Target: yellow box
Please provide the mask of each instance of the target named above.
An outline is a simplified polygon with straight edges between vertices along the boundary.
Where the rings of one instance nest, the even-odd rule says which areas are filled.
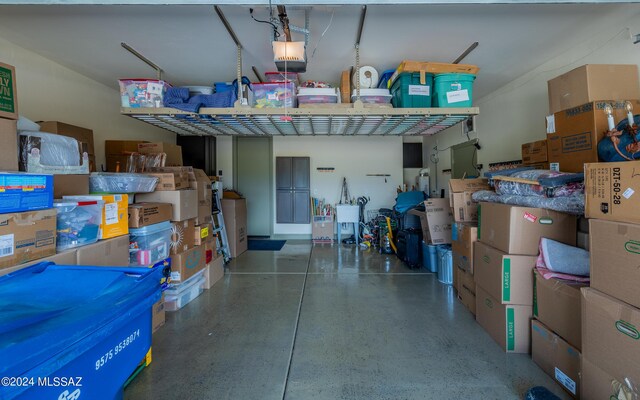
[[[94,195],[72,196],[64,196],[65,199],[72,199],[77,201],[88,200],[103,200],[105,204],[103,210],[99,233],[99,238],[102,240],[129,234],[128,219],[128,194],[109,194],[107,195]]]

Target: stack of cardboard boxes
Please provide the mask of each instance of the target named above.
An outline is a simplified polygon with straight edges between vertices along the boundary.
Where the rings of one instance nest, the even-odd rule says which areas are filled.
[[[471,195],[476,191],[489,189],[488,180],[479,178],[477,179],[451,179],[449,183],[450,206],[452,210],[455,226],[452,232],[452,251],[454,274],[454,287],[461,302],[469,309],[472,314],[476,315],[476,286],[474,280],[473,253],[474,245],[477,239],[478,205],[471,200]]]
[[[640,160],[615,163],[594,163],[585,165],[586,215],[590,223],[591,288],[582,288],[582,399],[634,398],[639,394],[637,385],[640,380],[640,267],[640,189]]]
[[[168,218],[171,222],[171,285],[165,296],[165,310],[172,311],[182,308],[200,294],[202,290],[210,288],[223,274],[222,257],[217,254],[211,217],[212,213],[212,194],[211,181],[204,171],[190,167],[155,167],[147,173],[159,177],[159,182],[154,192],[136,195],[136,200],[141,203],[171,204],[171,212]]]
[[[231,192],[225,192],[224,197],[221,201],[222,212],[226,229],[229,245],[230,255],[233,259],[248,250],[247,225],[247,210],[246,199],[242,198]]]
[[[632,101],[634,113],[640,112],[640,88],[637,65],[604,65],[584,65],[548,81],[548,90],[550,115],[547,121],[547,144],[548,160],[552,168],[565,172],[583,172],[584,163],[594,163],[599,161],[597,149],[599,141],[603,138],[608,128],[607,117],[604,110],[606,104],[613,106],[613,118],[616,123],[626,118],[625,101]]]
[[[534,279],[532,270],[535,266],[540,238],[544,237],[575,246],[576,238],[576,217],[550,210],[522,207],[493,203],[481,203],[479,210],[478,242],[474,244],[474,278],[476,285],[476,318],[478,322],[506,352],[519,353],[528,353],[530,349],[530,322],[533,312],[533,293]]]

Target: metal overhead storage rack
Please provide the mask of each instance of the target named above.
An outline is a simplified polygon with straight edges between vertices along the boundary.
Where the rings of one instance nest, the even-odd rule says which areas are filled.
[[[232,108],[201,108],[197,113],[179,110],[174,108],[122,108],[120,113],[180,135],[193,136],[241,135],[246,136],[389,136],[432,135],[458,124],[479,113],[478,107],[460,108],[398,108],[374,107],[362,103],[360,99],[360,81],[356,80],[356,102],[348,105],[305,108],[281,108],[259,109],[249,107],[238,100]],[[237,77],[239,83],[242,79],[242,45],[218,5],[213,7],[237,47]],[[367,10],[366,5],[362,7],[355,45],[356,57],[356,72],[360,66],[360,43]],[[131,48],[122,44],[126,49],[156,70],[160,77],[162,72],[159,67]],[[476,43],[454,62],[457,63],[478,44]],[[242,99],[242,85],[238,85],[238,99]],[[308,26],[308,14],[304,15]],[[252,67],[258,77],[255,67]]]
[[[186,112],[171,108],[121,108],[122,114],[178,134],[199,136],[216,135],[285,136],[311,136],[318,135],[341,136],[389,136],[432,135],[457,124],[479,113],[478,108],[367,108],[354,105],[354,108],[300,108],[288,109],[285,116],[285,109],[257,109],[246,107],[222,108],[202,108],[199,113]]]

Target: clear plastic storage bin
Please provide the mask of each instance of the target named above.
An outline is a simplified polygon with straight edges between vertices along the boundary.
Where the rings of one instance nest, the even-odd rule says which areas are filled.
[[[133,173],[91,173],[89,181],[90,193],[114,193],[119,194],[142,193],[148,193],[154,191],[158,182],[158,177],[143,174]]]
[[[170,86],[166,81],[150,79],[120,79],[119,82],[122,107],[139,108],[159,108],[164,106],[163,102],[165,93]]]
[[[375,88],[371,89],[360,89],[360,99],[363,103],[376,104],[387,104],[391,102],[392,96],[388,89],[378,89]],[[357,100],[357,90],[353,90],[351,99],[353,103]]]
[[[296,88],[294,82],[274,82],[270,83],[256,83],[252,84],[253,91],[252,106],[255,108],[271,108],[296,107]]]
[[[178,285],[170,285],[165,292],[165,311],[176,311],[184,307],[200,295],[204,291],[205,277],[205,270],[202,270],[184,282]]]
[[[297,99],[299,104],[333,104],[338,103],[338,96],[335,88],[299,88]]]
[[[77,201],[67,200],[58,200],[53,204],[57,211],[56,227],[57,233],[56,250],[59,252],[68,249],[82,246],[97,242],[98,240],[104,202],[100,200]]]
[[[149,266],[169,257],[170,253],[171,235],[171,223],[167,221],[140,228],[133,228],[129,230],[130,244],[129,250],[130,260],[130,266]]]

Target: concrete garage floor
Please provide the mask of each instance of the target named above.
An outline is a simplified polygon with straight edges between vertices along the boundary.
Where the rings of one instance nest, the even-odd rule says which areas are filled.
[[[544,385],[563,398],[568,398],[557,385],[534,364],[528,355],[506,355],[475,321],[473,317],[455,297],[451,287],[439,283],[433,274],[411,271],[394,256],[383,256],[372,250],[363,251],[351,246],[312,245],[307,241],[289,240],[280,252],[254,251],[244,253],[228,265],[227,275],[213,287],[180,311],[167,314],[167,324],[153,337],[153,362],[125,389],[125,399],[262,399],[521,399],[529,386]]]

